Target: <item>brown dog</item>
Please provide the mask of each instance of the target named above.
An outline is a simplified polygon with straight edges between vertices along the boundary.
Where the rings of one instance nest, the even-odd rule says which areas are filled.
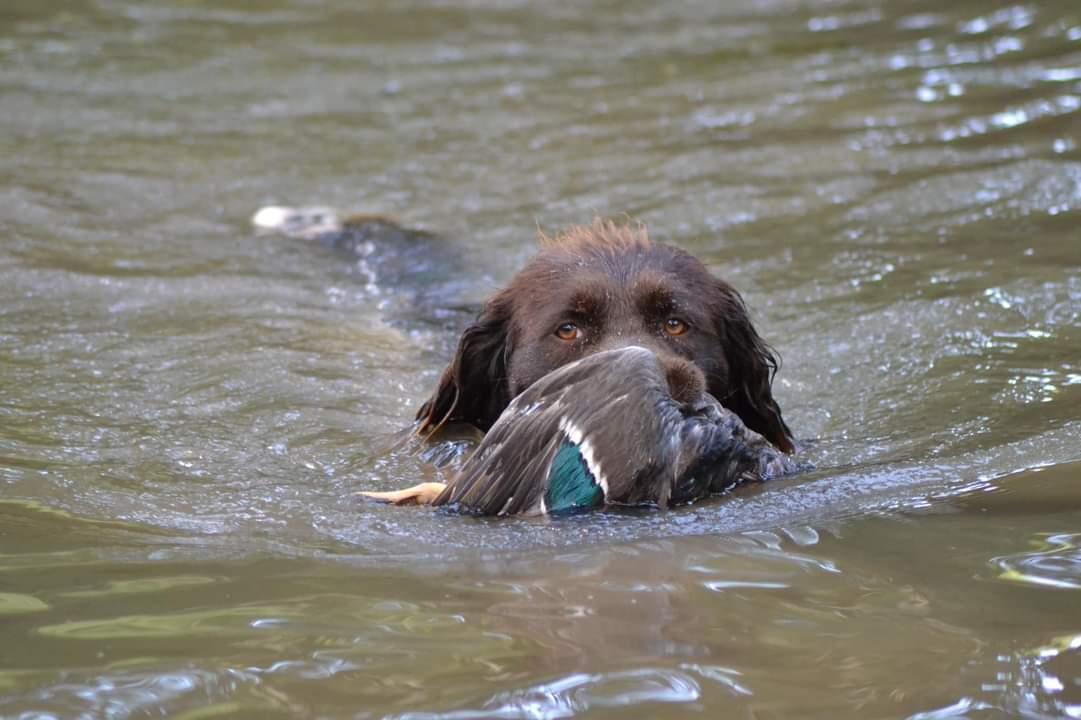
[[[644,227],[597,220],[592,225],[574,227],[553,238],[541,236],[542,250],[494,297],[462,335],[454,358],[442,374],[436,390],[418,411],[419,433],[434,433],[446,423],[469,423],[486,432],[514,397],[552,370],[596,352],[633,345],[654,351],[666,370],[675,397],[681,386],[700,387],[703,379],[708,392],[755,431],[787,454],[794,450],[792,435],[770,390],[779,362],[754,329],[741,296],[731,285],[709,273],[699,260],[681,249],[651,241]],[[430,502],[444,487],[439,483],[427,483],[396,493],[363,493],[377,499],[406,504]]]

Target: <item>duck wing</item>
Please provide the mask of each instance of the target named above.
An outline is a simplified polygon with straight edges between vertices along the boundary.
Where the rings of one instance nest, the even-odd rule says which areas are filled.
[[[667,505],[675,477],[674,470],[679,453],[683,418],[679,404],[671,399],[665,377],[655,355],[644,348],[630,347],[592,355],[546,375],[511,402],[455,478],[433,504],[455,505],[463,511],[486,515],[539,514],[599,506],[607,503]]]

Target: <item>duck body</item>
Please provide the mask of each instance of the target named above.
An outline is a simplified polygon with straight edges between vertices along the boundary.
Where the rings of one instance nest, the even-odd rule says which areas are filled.
[[[669,378],[655,354],[644,348],[634,346],[596,353],[544,376],[511,402],[451,483],[431,503],[478,515],[543,515],[611,505],[650,505],[664,507],[691,502],[750,481],[761,481],[797,470],[794,461],[745,426],[739,418],[702,390],[674,398]]]

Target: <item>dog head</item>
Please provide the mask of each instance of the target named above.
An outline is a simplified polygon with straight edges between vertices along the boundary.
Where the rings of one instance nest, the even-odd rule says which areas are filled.
[[[596,352],[634,345],[644,347],[656,354],[665,369],[674,398],[694,397],[704,384],[706,390],[750,427],[786,453],[794,450],[790,432],[770,389],[779,360],[754,329],[741,296],[731,285],[714,276],[692,255],[675,247],[652,242],[644,228],[597,220],[592,225],[575,227],[554,238],[542,237],[542,249],[505,287],[489,300],[476,321],[463,332],[454,359],[442,375],[435,393],[420,409],[421,431],[432,431],[448,421],[468,422],[486,431],[515,396],[556,368]]]

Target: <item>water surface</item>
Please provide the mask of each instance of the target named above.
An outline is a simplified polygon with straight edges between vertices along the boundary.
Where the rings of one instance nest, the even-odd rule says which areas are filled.
[[[14,1],[0,10],[0,402],[0,715],[36,717],[823,717],[1081,717],[1081,7],[1071,0],[1011,4],[795,0],[567,5],[484,2],[208,1]],[[557,521],[478,521],[357,503],[352,492],[411,484],[435,472],[396,440],[436,378],[468,313],[532,253],[536,227],[551,230],[603,214],[642,218],[657,237],[690,249],[745,292],[761,331],[786,360],[775,390],[815,472],[670,513],[603,513]],[[246,220],[257,206],[282,202],[386,213],[443,235],[454,272],[402,288],[321,247],[252,233]]]

